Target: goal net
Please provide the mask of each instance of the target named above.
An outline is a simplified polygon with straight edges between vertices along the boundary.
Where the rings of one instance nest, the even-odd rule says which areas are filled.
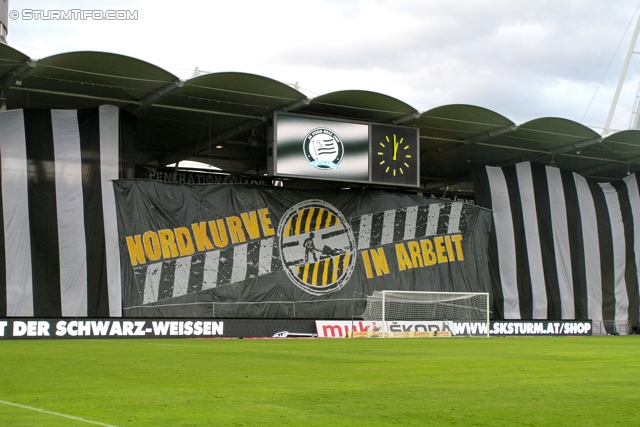
[[[445,336],[489,336],[489,293],[431,292],[403,291],[377,291],[367,297],[365,310],[361,317],[367,321],[373,321],[373,329],[380,334],[371,336],[390,337]]]

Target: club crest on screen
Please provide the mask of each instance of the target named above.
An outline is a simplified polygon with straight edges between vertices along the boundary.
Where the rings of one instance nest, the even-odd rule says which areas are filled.
[[[309,163],[309,167],[324,170],[337,170],[339,164],[342,160],[344,153],[344,147],[341,138],[333,130],[323,127],[312,129],[305,137],[303,143],[303,148],[304,154]]]

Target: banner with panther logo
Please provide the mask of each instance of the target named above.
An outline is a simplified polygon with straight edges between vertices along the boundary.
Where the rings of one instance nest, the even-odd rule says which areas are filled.
[[[490,292],[487,258],[488,236],[491,217],[488,210],[457,202],[369,190],[305,191],[249,185],[182,185],[140,180],[114,181],[117,205],[122,274],[123,315],[129,317],[308,318],[350,318],[362,313],[366,296],[377,290],[400,290]]]

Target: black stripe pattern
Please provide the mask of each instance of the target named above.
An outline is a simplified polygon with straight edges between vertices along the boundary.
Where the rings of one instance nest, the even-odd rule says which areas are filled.
[[[120,299],[120,282],[119,266],[108,263],[106,254],[109,249],[119,258],[117,245],[109,247],[106,243],[105,211],[114,225],[116,220],[115,209],[105,209],[103,187],[113,185],[105,179],[117,179],[122,175],[118,168],[122,160],[119,156],[120,145],[132,146],[131,132],[125,142],[119,136],[120,119],[124,114],[130,130],[133,118],[112,105],[84,110],[46,110],[30,109],[1,112],[3,125],[0,147],[0,157],[15,167],[3,167],[0,174],[0,191],[15,202],[10,204],[3,203],[0,196],[0,216],[3,226],[0,231],[0,317],[9,316],[58,317],[64,316],[103,317],[121,315],[122,306],[113,302]],[[28,225],[23,229],[15,220],[5,223],[6,218],[18,218]],[[105,161],[114,166],[115,174],[104,170],[103,165]],[[100,153],[105,150],[114,154],[113,158],[103,159]],[[74,212],[72,225],[64,212]],[[82,253],[84,259],[72,258],[75,253]],[[24,174],[20,165],[25,165]]]
[[[510,223],[494,221],[489,248],[489,263],[493,285],[494,313],[497,317],[531,319],[537,313],[533,302],[547,300],[547,319],[573,318],[594,320],[594,333],[625,333],[638,329],[639,315],[638,264],[637,230],[640,217],[640,198],[636,176],[631,176],[620,182],[612,184],[600,184],[589,182],[579,175],[547,166],[524,163],[515,166],[500,168],[476,166],[474,170],[477,203],[494,211],[494,219],[511,217]],[[523,198],[522,189],[533,192],[535,207],[535,222],[531,222],[532,215],[523,215],[523,205],[531,202]],[[540,260],[544,273],[543,288],[536,285],[536,272],[530,260]],[[505,294],[518,299],[519,313],[513,311],[505,300]],[[525,231],[538,229],[539,249],[531,234]],[[531,175],[530,182],[518,179],[529,175],[516,173],[516,168]],[[511,265],[512,258],[516,260],[515,265]]]

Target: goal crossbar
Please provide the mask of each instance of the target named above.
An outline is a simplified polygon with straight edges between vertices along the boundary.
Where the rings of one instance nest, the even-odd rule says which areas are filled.
[[[367,304],[361,317],[365,320],[380,322],[382,328],[383,336],[393,336],[391,329],[401,327],[403,331],[419,330],[417,328],[446,332],[456,335],[469,335],[488,336],[489,322],[489,293],[479,293],[419,291],[376,291],[371,295],[367,296]],[[408,336],[404,332],[395,336]],[[388,326],[390,322],[394,322],[392,326]]]

